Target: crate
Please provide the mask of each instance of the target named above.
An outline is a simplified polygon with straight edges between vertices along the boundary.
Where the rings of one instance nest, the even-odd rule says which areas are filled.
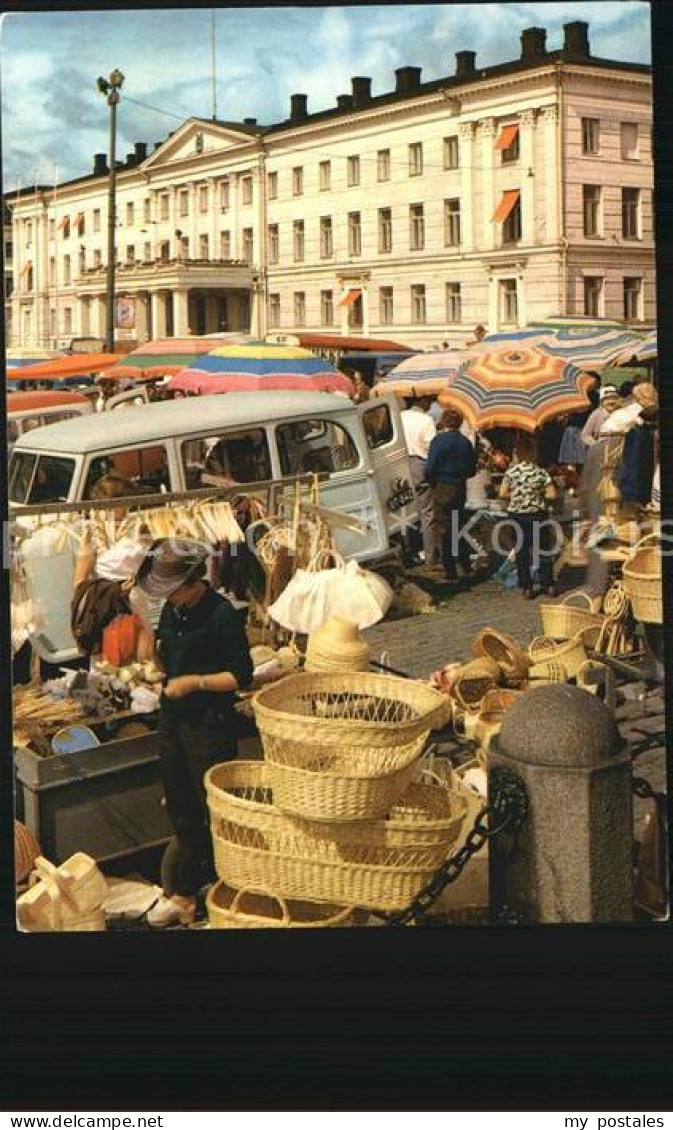
[[[163,802],[163,790],[155,731],[146,734],[107,741],[97,747],[75,753],[41,757],[29,748],[18,746],[14,751],[18,809],[23,813],[23,820],[36,837],[45,856],[58,865],[77,851],[82,851],[101,861],[168,840],[172,833]]]

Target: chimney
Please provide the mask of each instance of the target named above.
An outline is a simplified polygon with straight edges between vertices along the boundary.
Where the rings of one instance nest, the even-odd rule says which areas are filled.
[[[164,143],[161,141],[157,142],[155,142],[153,147],[153,151],[155,151]]]
[[[421,68],[412,66],[405,66],[395,70],[396,80],[396,93],[401,94],[408,94],[419,90],[421,81]]]
[[[137,162],[135,152],[131,152],[126,155],[125,164],[127,168],[135,166]]]
[[[107,158],[107,154],[103,153],[98,153],[94,155],[93,176],[100,176],[108,174]]]
[[[349,109],[353,108],[353,96],[350,94],[344,94],[337,96],[337,107],[342,110]]]
[[[590,57],[590,49],[588,35],[588,24],[583,21],[575,21],[564,25],[564,54],[566,57],[571,56],[578,59],[585,59]]]
[[[546,56],[546,30],[543,28],[532,27],[524,30],[521,34],[521,60],[526,62],[535,61],[542,59]]]
[[[367,77],[352,77],[351,81],[352,85],[352,93],[353,105],[357,108],[362,106],[371,101],[371,78]]]
[[[295,122],[304,121],[307,117],[307,94],[296,93],[291,95],[290,101],[291,103],[290,122]]]
[[[136,161],[138,164],[145,160],[147,156],[147,143],[141,142],[136,142],[134,146]]]
[[[456,53],[456,77],[464,77],[476,74],[476,52],[472,51],[464,50]]]
[[[257,118],[249,117],[243,118],[243,124],[251,126],[255,126],[257,123]]]

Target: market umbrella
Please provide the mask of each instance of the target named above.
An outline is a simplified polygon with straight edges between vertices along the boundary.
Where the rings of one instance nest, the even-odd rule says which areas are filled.
[[[434,396],[446,389],[448,384],[458,375],[459,369],[468,356],[467,352],[456,350],[446,350],[415,354],[403,360],[385,375],[374,388],[374,395],[384,395],[391,392],[404,396]]]
[[[265,390],[304,390],[351,393],[353,388],[351,381],[326,360],[296,346],[286,346],[261,342],[253,342],[247,345],[218,347],[194,361],[171,379],[168,386],[171,391],[200,394]]]
[[[654,360],[658,354],[657,331],[653,330],[644,335],[638,334],[638,341],[633,345],[627,345],[614,361],[615,365],[628,365],[632,360],[643,363]]]
[[[39,362],[33,365],[7,369],[7,380],[60,380],[98,372],[114,366],[119,359],[116,355],[105,353],[82,353],[58,357],[52,360]]]
[[[620,320],[582,315],[553,315],[543,319],[533,320],[528,323],[528,328],[564,329],[570,328],[585,329],[591,327],[624,329],[624,324]]]
[[[439,398],[442,408],[454,407],[460,410],[474,430],[501,426],[534,431],[553,417],[588,407],[586,391],[591,385],[591,377],[576,367],[540,349],[522,346],[517,348],[498,349],[475,356],[465,362],[453,383]]]
[[[217,340],[213,335],[207,338],[200,336],[189,336],[181,338],[165,338],[144,343],[118,362],[108,375],[111,379],[131,377],[137,379],[150,377],[174,375],[193,362],[198,357],[213,349]],[[231,342],[231,335],[223,335],[222,340]],[[249,335],[239,335],[246,340],[250,340]]]
[[[613,364],[616,358],[638,345],[640,340],[639,336],[621,327],[577,326],[557,327],[549,339],[541,344],[541,348],[555,356],[571,363],[582,369],[600,369],[607,365]]]
[[[469,355],[480,354],[490,352],[495,348],[523,345],[527,347],[534,346],[536,347],[552,340],[554,335],[553,330],[549,329],[528,327],[520,330],[489,334],[481,341],[469,347]]]

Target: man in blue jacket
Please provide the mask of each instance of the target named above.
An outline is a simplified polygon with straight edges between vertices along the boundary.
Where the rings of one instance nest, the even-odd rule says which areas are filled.
[[[432,486],[433,525],[442,546],[442,569],[447,581],[454,583],[458,580],[456,565],[458,560],[465,575],[471,574],[470,545],[468,540],[459,536],[465,520],[466,482],[476,473],[476,454],[472,443],[459,432],[464,418],[458,410],[447,409],[439,422],[437,434],[430,444],[425,472],[426,481]]]

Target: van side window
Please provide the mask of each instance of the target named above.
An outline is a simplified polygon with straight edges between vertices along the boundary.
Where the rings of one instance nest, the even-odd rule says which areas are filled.
[[[273,478],[266,432],[260,427],[239,432],[187,440],[182,445],[182,458],[187,489],[192,490],[212,485],[202,480],[203,473],[220,478],[226,483],[250,483],[267,481]]]
[[[389,407],[384,404],[368,408],[363,414],[363,421],[368,447],[374,449],[385,445],[393,439],[394,431],[392,419]]]
[[[163,444],[149,447],[115,451],[92,459],[88,471],[83,497],[87,499],[95,496],[92,492],[100,480],[111,474],[121,477],[132,482],[136,491],[147,494],[158,493],[164,488],[169,491],[171,487],[166,450]]]
[[[352,469],[360,465],[359,453],[350,435],[341,425],[325,419],[313,419],[278,426],[276,434],[282,474],[288,476],[313,472],[338,472]]]

